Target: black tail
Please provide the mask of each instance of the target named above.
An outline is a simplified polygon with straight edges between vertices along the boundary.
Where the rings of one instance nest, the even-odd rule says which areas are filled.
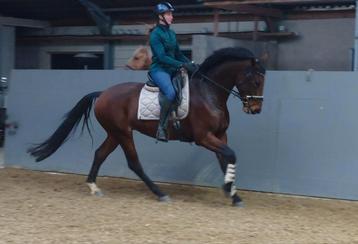
[[[57,129],[47,140],[40,144],[36,144],[33,148],[28,149],[28,153],[35,157],[37,162],[41,161],[53,154],[68,138],[71,131],[76,129],[83,116],[84,118],[82,128],[82,132],[86,126],[91,136],[91,133],[88,124],[89,119],[91,110],[93,103],[98,96],[102,93],[100,92],[93,92],[85,96],[65,115],[65,119],[62,123]]]

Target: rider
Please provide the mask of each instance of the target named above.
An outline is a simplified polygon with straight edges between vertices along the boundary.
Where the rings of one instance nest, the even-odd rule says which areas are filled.
[[[179,68],[184,67],[188,72],[193,72],[197,69],[197,65],[192,62],[186,57],[183,54],[180,50],[177,41],[175,32],[170,27],[173,21],[173,15],[174,7],[168,2],[163,2],[156,5],[154,11],[157,17],[157,24],[151,32],[150,35],[150,46],[153,54],[152,58],[152,62],[149,73],[154,82],[160,89],[164,95],[160,102],[161,107],[159,124],[157,134],[157,140],[164,141],[168,141],[167,134],[167,129],[168,121],[172,106],[172,104],[176,96],[171,80]]]

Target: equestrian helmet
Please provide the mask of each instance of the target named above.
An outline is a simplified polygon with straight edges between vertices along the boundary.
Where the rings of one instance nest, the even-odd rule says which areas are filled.
[[[173,12],[175,10],[173,6],[168,2],[162,2],[158,4],[155,7],[154,11],[157,15],[164,14],[166,12]]]

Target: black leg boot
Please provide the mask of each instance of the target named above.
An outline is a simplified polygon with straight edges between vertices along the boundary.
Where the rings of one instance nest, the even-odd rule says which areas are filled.
[[[167,130],[168,122],[172,106],[172,102],[165,97],[163,95],[160,99],[160,105],[161,107],[159,124],[156,137],[159,141],[167,142],[168,141]]]

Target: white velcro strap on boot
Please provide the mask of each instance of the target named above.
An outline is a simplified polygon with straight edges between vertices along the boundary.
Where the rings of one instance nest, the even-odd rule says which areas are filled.
[[[227,167],[224,181],[225,183],[225,184],[230,182],[234,182],[235,180],[235,164],[228,164]]]
[[[231,188],[230,196],[233,197],[236,193],[237,192],[236,187],[234,183],[232,183]]]

